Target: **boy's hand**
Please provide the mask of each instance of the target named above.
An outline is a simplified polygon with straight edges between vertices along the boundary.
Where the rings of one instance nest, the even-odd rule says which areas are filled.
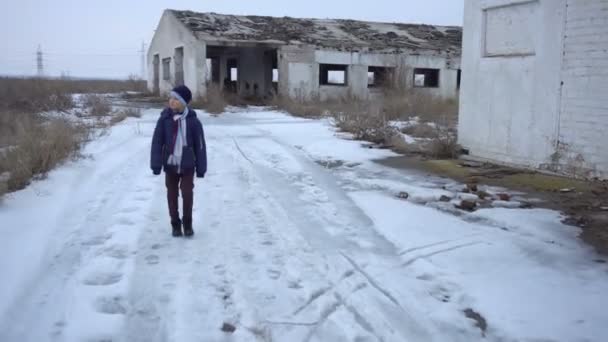
[[[205,174],[197,173],[197,178],[204,178],[205,176]]]
[[[160,175],[161,171],[162,170],[153,170],[153,174],[156,175]]]

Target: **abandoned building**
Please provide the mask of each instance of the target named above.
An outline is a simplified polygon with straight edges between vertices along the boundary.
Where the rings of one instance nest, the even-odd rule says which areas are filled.
[[[461,27],[442,27],[423,25],[379,23],[345,20],[280,18],[253,16],[238,16],[186,11],[166,10],[161,18],[148,52],[148,86],[150,91],[166,93],[176,84],[187,84],[196,96],[204,96],[208,87],[214,85],[243,97],[264,98],[273,93],[302,100],[348,97],[368,98],[390,86],[414,88],[442,98],[456,98],[459,92],[462,31]]]
[[[466,0],[465,5],[462,87],[460,101],[459,128],[459,141],[473,156],[514,165],[547,170],[581,178],[608,178],[608,3],[603,0]]]

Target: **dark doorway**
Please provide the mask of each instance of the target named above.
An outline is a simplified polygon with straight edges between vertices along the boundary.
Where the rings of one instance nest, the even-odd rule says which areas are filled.
[[[153,57],[153,92],[156,96],[160,94],[160,56],[156,53]]]
[[[180,47],[175,49],[175,55],[174,59],[175,67],[175,85],[183,85],[184,83],[184,67],[183,63],[184,57],[184,47]]]

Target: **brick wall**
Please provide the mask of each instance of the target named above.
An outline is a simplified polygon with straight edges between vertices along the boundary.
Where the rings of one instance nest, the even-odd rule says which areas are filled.
[[[564,37],[564,51],[562,65],[562,89],[559,128],[559,146],[555,159],[558,171],[581,177],[595,177],[608,178],[608,0],[568,0]]]

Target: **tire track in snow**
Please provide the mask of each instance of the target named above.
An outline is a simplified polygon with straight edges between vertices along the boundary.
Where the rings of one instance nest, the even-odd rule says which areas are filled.
[[[341,228],[348,223],[358,228],[357,233],[364,233],[369,232],[367,242],[374,241],[373,247],[365,248],[353,243],[338,242],[339,236],[328,235],[327,238],[319,238],[323,235],[310,235],[310,230],[300,227],[299,231],[316,247],[316,252],[331,256],[325,258],[330,259],[336,254],[332,250],[346,250],[366,254],[374,252],[376,256],[380,255],[393,260],[398,265],[398,255],[393,245],[372,231],[367,223],[369,220],[335,182],[332,176],[311,161],[298,156],[294,158],[303,169],[305,177],[310,177],[309,185],[316,187],[320,176],[323,187],[318,189],[323,192],[329,191],[332,205],[337,205],[337,214],[350,219],[344,222],[338,222],[333,218],[314,210],[317,215],[313,216],[311,209],[316,205],[296,196],[298,184],[282,183],[281,179],[289,177],[292,173],[279,167],[271,169],[257,163],[262,160],[281,162],[281,157],[276,155],[266,158],[264,152],[258,151],[264,144],[251,143],[243,153],[247,153],[251,160],[255,160],[254,169],[275,196],[296,222],[316,222],[312,224],[322,230],[327,226],[336,225]],[[346,257],[346,264],[358,270],[367,282],[400,311],[411,317],[394,295],[385,289],[350,258]],[[316,291],[294,311],[298,313],[302,312],[329,291],[324,289]],[[336,311],[341,308],[328,302],[324,308],[320,319],[322,325]],[[416,325],[414,336],[429,336],[424,327],[413,320],[409,325]],[[281,145],[276,140],[270,140],[277,145],[292,157],[294,153],[301,153],[301,151],[294,151]],[[353,323],[360,325],[364,331],[371,333],[365,326],[358,324],[357,319],[361,320],[361,316],[353,315]],[[308,338],[315,336],[313,331]],[[261,138],[256,138],[257,143]],[[318,327],[312,330],[317,331]]]

